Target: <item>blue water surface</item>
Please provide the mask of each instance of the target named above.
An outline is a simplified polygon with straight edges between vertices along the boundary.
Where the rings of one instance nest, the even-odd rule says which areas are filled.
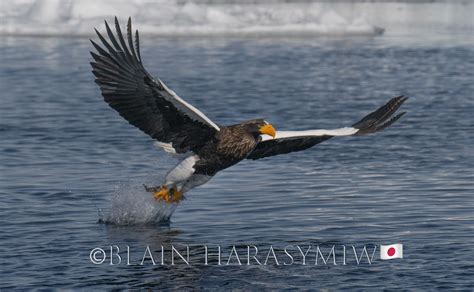
[[[118,193],[128,195],[141,192],[141,183],[157,182],[175,162],[152,145],[152,139],[130,125],[104,103],[90,71],[90,43],[85,38],[21,38],[5,37],[1,39],[0,108],[0,288],[227,288],[294,288],[363,289],[374,288],[473,289],[474,269],[473,235],[474,205],[474,42],[472,36],[446,36],[442,38],[416,38],[399,36],[370,38],[246,39],[204,39],[146,38],[142,39],[142,54],[148,70],[219,124],[230,124],[253,118],[265,118],[281,130],[332,128],[350,125],[394,96],[402,94],[411,97],[402,108],[408,112],[401,120],[386,131],[369,136],[332,139],[306,151],[255,161],[245,161],[220,173],[207,184],[192,191],[186,201],[176,209],[169,225],[124,225],[98,223],[98,208],[111,213],[113,197]],[[385,244],[404,243],[404,259],[389,261],[364,262],[358,265],[351,258],[346,265],[314,265],[314,256],[306,266],[295,256],[295,264],[237,265],[234,257],[230,265],[202,265],[203,251],[192,247],[205,245],[222,247],[225,260],[234,245],[244,252],[247,245],[257,245],[264,259],[270,245],[280,252],[287,245],[357,246]],[[147,246],[158,255],[162,245],[168,254],[172,244],[182,252],[191,245],[191,265],[177,259],[178,264],[153,265],[149,259],[142,265],[137,265]],[[105,250],[111,245],[118,245],[123,252],[130,245],[134,259],[132,265],[91,262],[90,253],[96,246]]]

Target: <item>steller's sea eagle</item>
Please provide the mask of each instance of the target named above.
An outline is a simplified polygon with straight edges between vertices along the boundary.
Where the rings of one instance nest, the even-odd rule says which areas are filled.
[[[156,200],[168,203],[177,203],[183,199],[183,194],[191,189],[207,182],[218,172],[246,159],[258,159],[307,149],[319,143],[336,136],[365,135],[379,131],[389,126],[399,119],[405,112],[393,115],[407,98],[403,96],[393,98],[377,110],[371,113],[352,126],[329,130],[324,129],[301,131],[276,131],[272,125],[263,119],[256,119],[229,126],[217,125],[197,109],[182,99],[159,79],[152,77],[143,66],[140,51],[138,30],[133,41],[131,19],[128,19],[126,40],[122,35],[119,23],[115,17],[116,36],[105,21],[105,25],[109,42],[96,30],[95,30],[104,47],[90,40],[98,53],[90,52],[95,62],[91,62],[95,79],[106,102],[131,124],[157,140],[156,144],[170,154],[183,154],[182,158],[175,168],[169,171],[163,184],[158,187],[144,187],[147,191],[151,192]]]

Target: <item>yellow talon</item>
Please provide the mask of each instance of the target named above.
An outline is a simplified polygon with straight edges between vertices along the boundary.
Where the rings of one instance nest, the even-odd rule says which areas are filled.
[[[152,192],[155,200],[159,201],[163,200],[167,203],[173,203],[180,202],[183,198],[183,193],[179,191],[178,190],[176,186],[174,186],[171,190],[171,194],[170,192],[166,186],[162,186],[159,191],[155,192]]]
[[[168,188],[166,186],[162,186],[159,191],[155,192],[153,192],[154,199],[158,201],[165,200],[163,201],[168,202],[170,199]]]

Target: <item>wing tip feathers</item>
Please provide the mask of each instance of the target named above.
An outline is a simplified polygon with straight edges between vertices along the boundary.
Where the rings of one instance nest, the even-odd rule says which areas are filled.
[[[404,115],[406,111],[395,115],[396,112],[409,97],[404,95],[400,95],[390,99],[387,103],[375,111],[367,115],[358,122],[352,126],[360,130],[355,135],[364,135],[374,133],[382,130],[390,126]]]

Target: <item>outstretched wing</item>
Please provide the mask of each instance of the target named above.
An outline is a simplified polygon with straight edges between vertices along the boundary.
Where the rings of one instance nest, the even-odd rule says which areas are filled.
[[[391,125],[405,114],[405,111],[394,116],[395,113],[408,97],[400,96],[392,99],[382,107],[366,116],[361,120],[350,127],[328,130],[289,131],[277,131],[275,139],[265,137],[259,142],[254,150],[247,158],[254,160],[271,156],[304,150],[333,137],[340,136],[365,135],[379,131]]]
[[[99,85],[105,101],[131,124],[178,153],[183,153],[196,150],[203,146],[220,128],[197,109],[179,97],[160,80],[152,78],[142,65],[142,59],[140,55],[138,30],[135,34],[135,45],[132,38],[131,18],[129,18],[127,26],[127,43],[123,36],[117,18],[115,18],[116,37],[106,21],[105,24],[109,42],[96,30],[96,32],[104,47],[100,46],[91,40],[98,53],[90,52],[96,62],[91,62],[93,73],[96,77],[95,82]]]

